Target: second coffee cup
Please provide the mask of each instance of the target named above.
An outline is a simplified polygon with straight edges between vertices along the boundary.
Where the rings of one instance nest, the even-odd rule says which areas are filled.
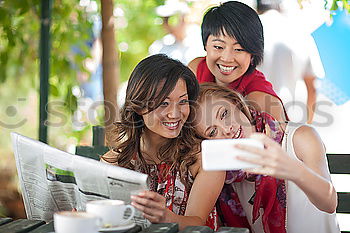
[[[135,211],[134,207],[130,205],[126,205],[124,201],[118,200],[97,200],[95,201],[91,201],[86,204],[86,212],[93,214],[101,218],[102,224],[101,228],[106,228],[119,226],[129,224],[131,219],[134,217]],[[125,214],[128,213],[128,216]]]

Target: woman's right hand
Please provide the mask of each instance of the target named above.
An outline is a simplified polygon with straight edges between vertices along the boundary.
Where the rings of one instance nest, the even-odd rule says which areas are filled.
[[[151,222],[153,223],[157,223],[170,222],[169,216],[170,217],[173,212],[172,212],[167,208],[166,207],[166,198],[161,195],[155,192],[151,191],[144,191],[140,193],[141,194],[131,196],[132,203],[131,204],[137,209],[143,212],[143,216]]]

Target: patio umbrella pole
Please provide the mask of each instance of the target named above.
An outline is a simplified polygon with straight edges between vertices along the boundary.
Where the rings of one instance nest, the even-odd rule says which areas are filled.
[[[40,113],[39,120],[39,140],[42,142],[47,143],[47,120],[48,116],[47,109],[48,101],[49,81],[48,83],[49,75],[49,68],[50,62],[49,64],[50,52],[50,26],[51,16],[52,0],[41,0],[41,24],[40,47],[40,110],[39,115]]]

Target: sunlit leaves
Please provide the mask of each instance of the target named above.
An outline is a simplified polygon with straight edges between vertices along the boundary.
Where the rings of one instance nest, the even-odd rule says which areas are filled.
[[[327,5],[331,3],[330,10],[330,15],[331,19],[333,17],[333,13],[331,12],[338,10],[338,8],[340,8],[346,10],[349,14],[350,12],[350,2],[349,4],[348,0],[328,0],[324,0],[325,2],[325,8],[330,7]]]
[[[75,111],[77,106],[76,97],[72,95],[72,87],[77,86],[77,71],[87,72],[83,66],[83,62],[86,58],[91,57],[90,48],[87,43],[91,38],[92,18],[100,16],[98,11],[95,15],[87,12],[85,8],[79,5],[79,1],[63,0],[52,0],[50,51],[49,103],[57,100],[62,104],[60,111],[64,109],[66,115],[71,119],[71,114]],[[0,83],[2,87],[7,87],[6,91],[19,93],[22,97],[36,89],[39,97],[39,67],[40,63],[39,54],[40,32],[41,0],[1,0],[0,5]],[[115,18],[121,27],[116,29],[117,42],[122,44],[124,49],[119,54],[121,81],[127,80],[132,70],[139,61],[148,55],[148,47],[155,40],[160,38],[165,34],[162,26],[154,23],[158,18],[155,13],[155,7],[164,4],[164,0],[117,0],[114,7],[122,10],[119,15]],[[1,97],[4,97],[4,92],[0,92]],[[51,128],[48,132],[52,132],[56,129]],[[100,1],[97,1],[97,6],[100,7]],[[68,127],[66,131],[73,131]]]

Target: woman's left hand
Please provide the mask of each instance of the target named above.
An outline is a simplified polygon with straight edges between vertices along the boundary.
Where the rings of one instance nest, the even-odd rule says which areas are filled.
[[[281,179],[294,180],[297,178],[298,172],[304,166],[302,162],[298,160],[292,158],[282,149],[281,145],[274,141],[264,134],[260,133],[254,133],[249,137],[261,141],[264,145],[264,149],[254,147],[240,144],[238,144],[234,147],[252,153],[257,157],[251,158],[240,156],[235,157],[240,160],[258,165],[260,165],[259,167],[246,169],[244,170],[251,173],[266,175]]]
[[[166,208],[166,198],[161,195],[155,192],[151,191],[143,191],[143,192],[137,195],[132,195],[131,198],[132,202],[131,204],[137,209],[143,212],[144,217],[153,223],[159,223],[166,222],[170,210]]]

